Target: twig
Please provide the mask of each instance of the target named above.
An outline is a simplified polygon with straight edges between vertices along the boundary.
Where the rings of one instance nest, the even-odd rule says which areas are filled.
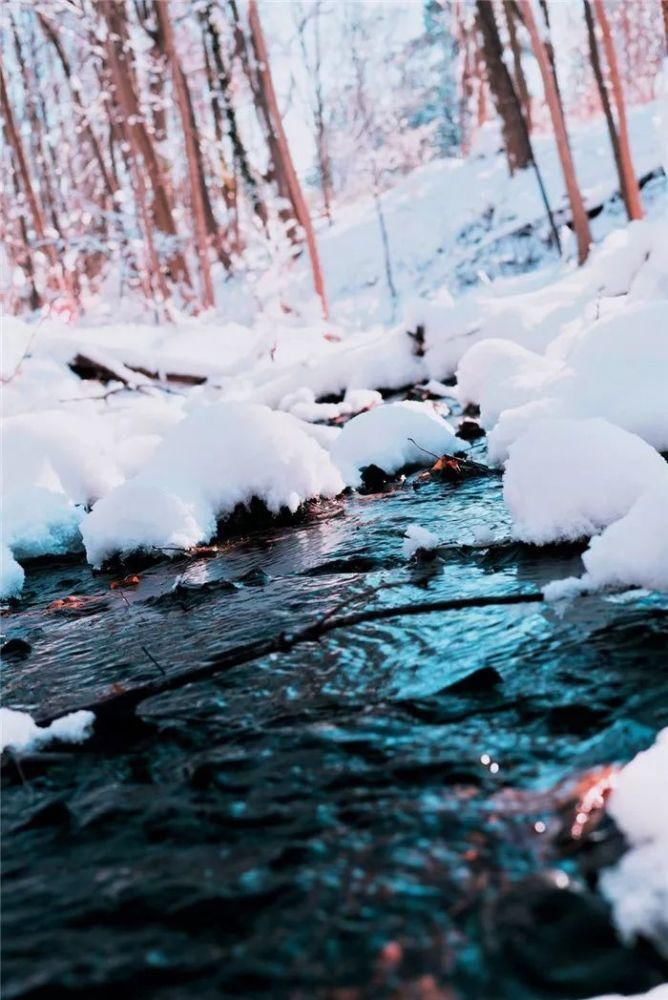
[[[413,438],[409,437],[407,440],[414,444],[419,450],[432,457],[437,460],[442,457],[424,448],[417,443]]]
[[[449,599],[422,603],[373,608],[318,622],[292,634],[280,633],[277,637],[232,648],[199,667],[176,671],[163,677],[161,681],[150,681],[120,692],[113,691],[105,697],[78,707],[94,712],[96,716],[96,726],[102,726],[107,722],[116,722],[120,716],[132,715],[140,703],[149,698],[180,689],[190,684],[210,679],[227,670],[273,653],[289,652],[299,644],[317,641],[330,632],[364,623],[408,616],[469,609],[542,602],[544,598],[540,590],[518,593]],[[37,722],[44,726],[60,716],[60,712],[55,715],[40,717]]]

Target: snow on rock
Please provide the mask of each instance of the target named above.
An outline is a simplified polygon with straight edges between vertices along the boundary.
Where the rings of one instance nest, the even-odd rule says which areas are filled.
[[[651,939],[664,956],[668,958],[668,728],[659,733],[653,746],[637,755],[619,774],[608,803],[608,810],[628,841],[630,848],[615,866],[603,872],[600,881],[602,891],[612,905],[616,926],[625,941],[641,936]]]
[[[353,415],[373,407],[382,403],[382,395],[377,390],[351,389],[346,390],[343,400],[339,403],[317,403],[314,391],[307,387],[303,387],[298,390],[285,396],[279,403],[278,409],[289,412],[294,416],[306,422],[314,422],[331,420],[344,416]]]
[[[123,478],[113,457],[113,438],[111,425],[83,403],[78,414],[53,409],[18,415],[4,419],[1,434],[3,459],[2,466],[3,489],[21,489],[36,486],[65,494],[73,503],[88,503],[105,494]]]
[[[636,436],[597,418],[584,420],[545,419],[529,429],[511,446],[504,476],[504,499],[513,519],[516,537],[537,544],[573,540],[591,536],[626,514],[637,499],[651,486],[664,484],[668,476],[668,466],[656,451]]]
[[[440,415],[433,403],[399,402],[376,407],[355,417],[344,426],[341,433],[332,446],[330,454],[338,467],[347,485],[357,489],[362,483],[360,470],[373,463],[390,475],[406,466],[416,464],[426,465],[434,463],[433,455],[452,454],[465,449],[465,444],[456,437],[452,428]]]
[[[439,540],[435,534],[428,530],[416,524],[407,527],[402,545],[402,553],[406,559],[410,559],[414,554],[420,550],[432,550],[439,545]]]
[[[21,565],[15,560],[11,551],[4,543],[0,547],[0,600],[4,600],[18,596],[23,588],[25,573]]]
[[[199,408],[171,430],[138,475],[124,483],[98,502],[82,523],[82,533],[89,561],[97,567],[112,554],[126,554],[139,549],[187,548],[210,539],[215,533],[218,519],[231,513],[238,504],[248,504],[254,496],[264,502],[271,512],[277,513],[284,507],[294,513],[305,500],[318,497],[332,497],[343,491],[344,482],[326,450],[302,429],[298,420],[290,415],[252,404],[225,402]]]
[[[563,381],[557,392],[565,415],[580,416],[600,416],[638,435],[659,450],[668,449],[668,394],[666,387],[668,372],[668,299],[659,301],[629,305],[598,321],[591,323],[575,341],[566,359],[573,376]]]
[[[81,548],[80,523],[84,513],[82,508],[74,506],[63,493],[56,493],[43,488],[27,486],[19,490],[13,490],[6,495],[3,506],[3,538],[17,559],[34,558],[49,555],[61,555]]]
[[[457,394],[460,404],[477,403],[481,410],[481,424],[488,430],[495,425],[502,411],[532,401],[547,392],[564,377],[565,367],[563,363],[549,359],[509,340],[490,338],[476,344],[466,352],[457,370]]]
[[[86,710],[75,711],[55,720],[49,726],[39,727],[28,713],[7,708],[0,708],[0,751],[7,749],[18,751],[32,751],[55,740],[75,744],[84,742],[90,735],[95,719],[94,713]]]
[[[583,581],[594,587],[625,585],[634,585],[654,590],[668,591],[668,465],[663,479],[639,497],[624,517],[612,524],[599,536],[591,540],[588,550],[583,554],[583,561],[587,572]]]
[[[601,417],[639,436],[659,450],[668,450],[668,393],[665,388],[668,365],[668,303],[668,299],[648,303],[628,304],[593,322],[572,324],[550,345],[546,356],[536,354],[508,341],[487,340],[470,348],[458,368],[459,396],[462,402],[474,401],[480,403],[482,423],[488,428],[493,427],[488,441],[490,462],[501,463],[507,458],[509,445],[540,417]]]

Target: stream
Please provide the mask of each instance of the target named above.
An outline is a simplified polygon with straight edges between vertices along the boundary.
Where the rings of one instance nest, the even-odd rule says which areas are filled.
[[[580,844],[565,835],[564,784],[591,768],[632,758],[668,721],[666,651],[668,596],[639,592],[582,597],[565,609],[537,603],[484,607],[362,623],[141,702],[137,718],[78,747],[57,746],[4,769],[3,998],[236,997],[468,1000],[562,1000],[647,989],[668,977],[668,969],[648,945],[624,946],[614,932],[608,906],[596,890],[596,871],[620,856],[620,836],[606,819]],[[165,559],[139,571],[139,586],[110,589],[118,574],[95,573],[81,561],[54,561],[30,568],[24,601],[5,615],[3,640],[16,639],[4,656],[4,703],[44,718],[174,670],[206,664],[229,648],[308,625],[334,610],[535,591],[548,581],[582,571],[578,547],[537,549],[511,542],[499,477],[492,474],[455,483],[409,479],[380,494],[342,498],[301,523],[234,538],[209,557]],[[412,522],[435,531],[443,543],[432,558],[408,562],[401,553],[402,534]],[[493,526],[495,542],[476,545],[474,526]],[[79,608],[51,604],[71,593],[91,598]]]

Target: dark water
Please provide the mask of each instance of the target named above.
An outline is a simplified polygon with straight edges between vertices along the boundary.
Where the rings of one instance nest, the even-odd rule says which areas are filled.
[[[580,850],[557,835],[565,823],[558,783],[597,765],[630,759],[668,720],[665,648],[668,602],[664,596],[583,597],[562,615],[541,604],[491,607],[362,624],[142,703],[140,720],[73,750],[62,748],[24,765],[24,784],[9,763],[4,794],[3,997],[103,997],[478,998],[482,1000],[567,999],[648,988],[668,975],[650,947],[626,948],[618,942],[595,884],[597,867],[620,849],[616,832],[604,824]],[[114,685],[130,685],[173,669],[202,665],[227,648],[307,624],[338,605],[346,612],[370,605],[530,590],[581,568],[576,551],[542,552],[511,544],[472,548],[474,525],[494,524],[501,539],[508,533],[498,479],[490,476],[456,485],[434,483],[374,497],[353,497],[314,522],[235,541],[217,557],[166,562],[143,571],[138,589],[109,590],[110,577],[73,563],[34,569],[23,610],[6,615],[4,631],[31,643],[28,656],[5,658],[3,702],[43,716],[87,703]],[[401,536],[410,522],[434,529],[445,544],[433,562],[411,565],[401,557]],[[100,598],[80,615],[46,608],[51,601],[74,593]],[[555,867],[569,874],[567,885],[554,880]]]

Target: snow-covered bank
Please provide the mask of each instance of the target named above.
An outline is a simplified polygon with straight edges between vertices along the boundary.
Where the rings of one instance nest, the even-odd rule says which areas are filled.
[[[260,499],[270,511],[294,510],[306,501],[360,486],[362,468],[374,464],[388,472],[466,447],[452,433],[446,406],[384,404],[378,391],[424,383],[443,395],[443,381],[457,371],[457,401],[480,405],[492,463],[507,464],[506,495],[518,536],[537,542],[594,535],[585,559],[587,577],[574,589],[627,584],[666,587],[662,463],[656,450],[668,449],[668,226],[656,197],[651,218],[614,230],[581,269],[548,253],[540,271],[486,283],[454,299],[446,285],[464,259],[472,264],[502,237],[543,216],[532,172],[508,177],[504,156],[480,149],[466,161],[435,162],[412,173],[382,198],[403,316],[393,327],[369,326],[389,314],[373,205],[359,205],[319,237],[336,324],[310,319],[304,260],[294,267],[287,289],[301,311],[268,309],[247,326],[248,315],[183,319],[170,327],[112,321],[102,307],[78,327],[50,315],[33,324],[4,316],[2,346],[3,597],[16,597],[23,582],[22,560],[84,549],[95,566],[109,555],[145,548],[179,549],[206,541],[235,506]],[[587,203],[596,205],[612,194],[616,182],[602,120],[574,130],[572,143]],[[662,151],[651,123],[657,108],[648,104],[630,114],[636,166],[641,174],[658,168]],[[565,196],[551,138],[538,136],[536,146],[554,206],[560,209]],[[558,441],[543,425],[571,428]],[[326,423],[350,419],[343,431]],[[604,212],[606,230],[615,214]]]

